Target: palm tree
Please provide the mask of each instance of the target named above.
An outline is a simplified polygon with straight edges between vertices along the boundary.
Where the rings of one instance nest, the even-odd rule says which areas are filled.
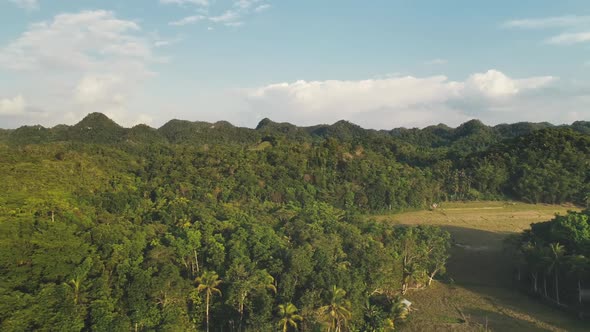
[[[402,295],[406,294],[409,289],[410,289],[410,285],[414,282],[415,284],[425,276],[425,270],[420,266],[416,263],[412,263],[404,266],[403,271],[402,288],[401,293]]]
[[[562,263],[563,257],[565,254],[565,247],[558,243],[551,243],[549,246],[547,261],[548,263],[548,271],[552,271],[554,275],[555,288],[556,300],[557,304],[560,304],[559,293],[559,282],[558,278],[559,274],[559,268]]]
[[[340,332],[346,325],[347,321],[352,317],[351,308],[351,302],[345,299],[346,291],[333,285],[331,296],[330,304],[319,308],[320,316],[329,324],[328,331]]]
[[[544,269],[544,257],[545,253],[543,249],[529,242],[523,246],[521,250],[525,253],[525,260],[530,269],[531,277],[532,289],[534,293],[540,292],[538,285],[538,277],[539,271]]]
[[[80,300],[80,293],[82,281],[82,278],[79,276],[76,277],[71,279],[68,284],[71,285],[74,297],[73,300],[74,304],[79,304]]]
[[[278,323],[278,326],[281,327],[283,332],[287,332],[289,325],[296,329],[298,328],[297,321],[302,321],[303,317],[297,314],[298,310],[296,306],[291,303],[283,304],[278,306],[278,310],[281,318]]]
[[[221,296],[221,291],[217,288],[222,281],[219,278],[216,272],[210,271],[206,271],[199,277],[197,277],[195,281],[198,283],[197,292],[205,292],[206,296],[206,331],[209,332],[209,314],[210,300],[213,295],[217,294]]]
[[[568,257],[567,263],[569,266],[569,272],[575,274],[577,278],[578,297],[578,301],[581,305],[582,301],[582,295],[581,280],[587,273],[590,262],[585,256],[581,255],[577,255]]]
[[[408,316],[410,311],[407,303],[401,296],[397,296],[392,302],[391,312],[391,316],[387,320],[389,326],[394,330],[398,323],[406,320]]]

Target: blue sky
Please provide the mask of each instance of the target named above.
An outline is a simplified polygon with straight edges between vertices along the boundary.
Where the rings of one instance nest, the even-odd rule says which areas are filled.
[[[25,124],[73,124],[89,112],[100,111],[126,126],[142,122],[157,127],[172,118],[209,121],[228,120],[237,125],[253,127],[263,117],[305,125],[333,122],[344,119],[372,128],[419,127],[443,122],[454,126],[475,117],[489,124],[522,121],[545,121],[561,123],[590,119],[590,7],[586,1],[411,1],[377,0],[373,1],[192,0],[75,1],[67,0],[0,0],[0,127],[14,127]]]

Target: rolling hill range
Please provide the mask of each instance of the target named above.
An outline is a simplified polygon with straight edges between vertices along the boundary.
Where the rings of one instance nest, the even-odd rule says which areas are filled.
[[[538,130],[549,129],[568,128],[583,134],[590,134],[590,121],[577,121],[570,125],[555,126],[549,123],[528,123],[502,124],[488,127],[478,120],[471,120],[454,129],[442,124],[430,126],[420,129],[395,128],[390,131],[366,129],[346,121],[339,121],[331,125],[319,125],[307,127],[300,127],[287,123],[278,123],[266,118],[260,121],[255,129],[235,126],[225,120],[213,123],[172,119],[158,129],[143,125],[137,125],[131,128],[123,128],[101,113],[91,113],[74,126],[58,125],[49,129],[39,125],[22,127],[13,130],[5,129],[0,130],[0,142],[15,144],[28,144],[58,142],[78,142],[112,144],[123,142],[141,143],[204,144],[251,144],[270,138],[300,141],[310,141],[331,138],[345,142],[394,142],[398,144],[408,144],[431,148],[467,149],[468,151],[479,150],[499,141],[526,135]]]
[[[336,329],[356,331],[426,330],[585,330],[585,323],[569,317],[565,312],[587,313],[587,305],[578,300],[581,287],[589,282],[590,228],[586,208],[590,207],[590,138],[587,121],[565,126],[523,123],[489,127],[474,119],[456,128],[439,125],[420,129],[368,130],[343,120],[331,125],[300,127],[264,119],[255,129],[236,127],[225,121],[213,123],[172,120],[157,129],[142,124],[126,129],[104,115],[95,112],[73,126],[26,126],[0,133],[0,331],[51,330],[144,331],[227,330],[272,331],[289,315],[305,331]],[[508,235],[519,240],[507,260],[501,247]],[[518,286],[512,284],[512,269],[527,271]],[[575,210],[549,221],[553,213]],[[530,290],[532,298],[515,292]],[[564,312],[552,308],[554,301]]]

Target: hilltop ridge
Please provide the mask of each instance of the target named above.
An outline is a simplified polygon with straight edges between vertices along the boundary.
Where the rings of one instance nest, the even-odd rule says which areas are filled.
[[[249,145],[265,140],[279,141],[284,139],[302,142],[320,140],[331,138],[349,143],[370,142],[374,144],[408,144],[431,148],[458,147],[471,152],[482,149],[501,140],[518,137],[539,130],[551,128],[569,128],[583,134],[590,134],[590,121],[577,121],[570,125],[556,126],[546,122],[536,123],[522,122],[489,126],[476,119],[468,121],[455,128],[442,124],[433,125],[423,128],[396,128],[389,130],[381,130],[367,129],[345,120],[338,121],[330,125],[324,124],[302,127],[286,122],[275,122],[268,118],[262,119],[254,129],[236,126],[227,121],[208,122],[171,119],[159,128],[154,128],[143,124],[128,128],[123,127],[102,113],[90,113],[79,122],[73,125],[59,125],[49,128],[40,125],[24,126],[12,130],[4,129],[0,130],[0,142],[12,144],[33,144],[55,142],[76,142],[106,144],[114,144],[126,142],[140,144],[164,143],[181,144],[226,144]]]

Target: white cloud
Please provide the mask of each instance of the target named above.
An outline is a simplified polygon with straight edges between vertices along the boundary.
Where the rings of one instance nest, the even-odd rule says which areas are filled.
[[[218,16],[207,17],[202,15],[197,15],[185,17],[179,20],[175,21],[169,22],[169,25],[174,26],[182,26],[194,24],[204,20],[215,23],[222,24],[228,26],[241,26],[244,22],[239,21],[240,15],[236,13],[229,11]]]
[[[245,9],[248,9],[259,3],[263,1],[264,0],[236,0],[233,6]]]
[[[244,25],[244,22],[238,21],[234,22],[229,22],[225,23],[226,26],[231,27],[239,27]]]
[[[17,39],[0,50],[0,67],[16,70],[37,70],[47,68],[72,69],[82,69],[94,67],[114,60],[141,61],[154,60],[148,40],[134,34],[141,29],[135,22],[117,19],[112,12],[100,11],[85,11],[73,14],[59,14],[50,22],[41,22],[32,24],[29,29]]]
[[[551,28],[556,29],[560,28],[563,32],[557,35],[551,37],[545,40],[545,43],[557,45],[570,45],[587,42],[590,42],[590,16],[565,15],[567,16],[550,17],[546,18],[523,19],[508,21],[503,24],[503,27],[510,28],[533,29],[547,29]]]
[[[39,4],[38,0],[8,0],[11,2],[24,9],[29,10],[34,10],[39,9]]]
[[[553,28],[560,28],[575,27],[583,25],[590,25],[590,16],[565,15],[567,16],[550,17],[544,18],[532,18],[513,20],[505,22],[502,26],[509,28],[538,29]]]
[[[123,102],[125,98],[120,94],[118,92],[125,81],[122,77],[110,74],[112,75],[87,75],[81,79],[75,88],[75,97],[76,101],[84,105],[93,105],[97,103],[103,104],[106,103],[114,103],[119,104]]]
[[[232,10],[228,10],[223,13],[219,15],[215,16],[207,16],[199,15],[189,16],[176,21],[170,22],[169,25],[176,26],[182,26],[197,23],[204,20],[214,23],[221,24],[232,27],[237,27],[243,25],[243,22],[239,20],[243,17],[239,12]]]
[[[164,47],[169,46],[180,42],[184,39],[181,37],[175,37],[177,38],[168,39],[164,39],[158,38],[153,42],[153,46],[156,48]]]
[[[206,18],[205,16],[199,15],[192,15],[194,16],[189,16],[176,21],[170,22],[169,25],[176,26],[182,26],[199,22]]]
[[[170,22],[169,25],[174,26],[183,26],[197,23],[202,21],[206,21],[231,27],[238,27],[244,24],[244,18],[255,13],[259,13],[271,8],[270,4],[264,2],[264,0],[237,0],[232,2],[229,6],[216,6],[212,7],[219,7],[216,11],[222,14],[214,15],[209,14],[209,10],[197,10],[202,14],[198,15],[192,15]],[[204,5],[198,3],[198,0],[191,1],[183,0],[159,0],[163,3],[171,3],[183,5],[186,4],[192,4],[199,5],[201,9]],[[211,5],[207,1],[207,6]]]
[[[448,61],[444,59],[437,58],[435,59],[429,60],[424,62],[425,65],[440,65],[447,64],[448,62]]]
[[[59,14],[49,21],[34,23],[16,39],[0,49],[0,70],[12,71],[23,80],[28,79],[28,85],[21,87],[34,94],[34,104],[61,110],[60,116],[55,116],[56,122],[68,112],[71,116],[80,118],[88,112],[101,111],[123,114],[128,112],[128,105],[132,97],[141,87],[144,81],[154,75],[149,65],[163,61],[152,52],[157,42],[143,33],[141,27],[135,22],[118,18],[112,12],[101,10]]]
[[[242,91],[250,110],[249,116],[258,117],[268,117],[281,121],[290,121],[301,124],[310,125],[320,123],[331,123],[341,119],[349,120],[370,128],[392,128],[396,126],[422,126],[442,122],[455,125],[476,116],[471,112],[478,112],[479,116],[485,117],[487,112],[497,111],[518,103],[533,91],[550,86],[557,78],[548,76],[514,79],[496,70],[490,70],[484,73],[475,73],[463,81],[453,81],[444,76],[435,76],[420,78],[411,76],[353,81],[330,80],[326,81],[298,81],[291,83],[279,83]]]
[[[209,5],[209,1],[207,0],[160,0],[160,3],[165,4],[188,5],[186,4],[189,4],[196,5],[205,7]]]
[[[267,4],[264,4],[257,6],[254,11],[258,13],[265,11],[271,8],[271,5]]]
[[[556,79],[555,77],[549,76],[534,77],[525,79],[512,79],[501,72],[493,69],[483,73],[477,73],[470,76],[464,84],[466,90],[476,91],[482,95],[493,98],[513,96],[527,90],[536,89],[547,85]]]
[[[18,115],[24,113],[27,107],[27,103],[25,99],[22,95],[18,95],[12,98],[8,98],[0,99],[0,115]]]
[[[570,45],[579,43],[590,42],[590,31],[585,32],[569,33],[563,33],[559,35],[549,38],[546,42],[550,44]]]
[[[216,23],[225,23],[225,24],[229,23],[234,22],[240,18],[240,14],[236,12],[231,10],[226,10],[223,14],[216,16],[209,17],[209,21]]]

